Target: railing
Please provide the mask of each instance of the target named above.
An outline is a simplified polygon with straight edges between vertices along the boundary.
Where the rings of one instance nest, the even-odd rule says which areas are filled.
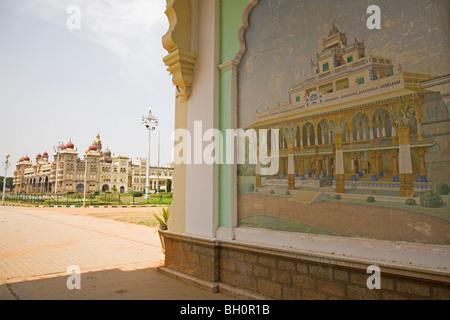
[[[391,60],[389,59],[374,57],[368,56],[351,63],[346,64],[329,71],[326,73],[319,74],[305,80],[304,82],[295,84],[290,87],[290,90],[298,89],[313,82],[321,80],[329,76],[333,76],[346,71],[350,71],[365,65],[369,65],[375,63],[391,65]]]
[[[347,102],[364,98],[369,96],[380,90],[384,90],[384,93],[403,88],[405,84],[403,78],[403,74],[399,74],[394,76],[368,82],[368,83],[341,90],[328,94],[323,94],[322,103],[318,102],[308,105],[304,102],[291,104],[291,105],[281,107],[263,112],[257,114],[257,120],[261,120],[268,119],[275,116],[299,112],[300,109],[306,109],[310,110],[325,107],[334,104]]]
[[[126,194],[114,193],[103,193],[101,194],[94,193],[86,195],[86,205],[92,206],[137,205],[170,205],[173,200],[173,195],[170,193],[151,194],[150,199],[145,199],[141,193]],[[40,205],[52,207],[57,206],[70,206],[81,207],[83,204],[83,194],[53,194],[35,193],[31,194],[21,193],[7,193],[5,196],[5,203],[16,204],[23,204]]]

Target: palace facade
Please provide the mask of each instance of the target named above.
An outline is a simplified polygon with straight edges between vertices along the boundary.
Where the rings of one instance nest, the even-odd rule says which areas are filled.
[[[68,192],[80,193],[84,192],[86,174],[86,192],[111,192],[127,193],[135,191],[142,191],[142,172],[144,177],[143,182],[145,188],[146,167],[147,160],[139,159],[135,165],[128,156],[115,155],[107,148],[103,150],[100,135],[97,135],[96,139],[86,151],[83,160],[80,156],[78,151],[73,143],[62,144],[59,148],[59,152],[55,152],[52,162],[48,153],[38,154],[34,162],[27,156],[21,158],[16,166],[13,183],[15,193],[44,193],[55,192],[57,179],[57,192],[63,193]],[[168,167],[159,169],[160,189],[166,190],[167,180],[173,179],[173,168]],[[158,168],[152,168],[152,175],[149,183],[156,188],[158,177]],[[58,179],[55,178],[58,171]]]
[[[279,130],[280,168],[277,176],[265,178],[267,184],[286,184],[290,191],[302,186],[317,187],[333,184],[337,193],[345,193],[347,188],[397,190],[401,197],[414,197],[415,192],[430,189],[433,183],[449,182],[448,169],[433,176],[430,182],[430,172],[438,166],[448,168],[449,160],[448,139],[449,133],[443,129],[434,134],[430,119],[439,120],[440,127],[449,126],[449,112],[441,92],[432,89],[438,85],[449,85],[449,76],[441,77],[437,83],[434,76],[405,72],[400,64],[395,70],[391,58],[377,57],[366,54],[364,43],[355,39],[353,43],[348,43],[347,36],[333,24],[328,36],[323,39],[323,47],[311,64],[311,69],[314,76],[289,88],[289,104],[257,114],[257,121],[250,128],[256,129]],[[259,165],[256,174],[256,188],[261,188],[263,184]],[[440,145],[439,159],[430,153]],[[268,145],[272,145],[270,133]]]

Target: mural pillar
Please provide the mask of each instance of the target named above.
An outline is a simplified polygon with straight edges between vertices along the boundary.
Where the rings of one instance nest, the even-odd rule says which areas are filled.
[[[350,154],[351,170],[351,181],[356,181],[356,172],[355,161],[356,155],[354,154]]]
[[[312,159],[311,157],[307,157],[306,159],[307,161],[308,173],[308,177],[311,178],[312,176],[312,166],[311,161],[312,163]]]
[[[315,178],[316,180],[320,180],[320,160],[318,146],[316,146],[315,151],[314,162],[315,174]]]
[[[288,190],[295,190],[295,172],[294,153],[294,145],[291,141],[288,144]]]
[[[384,176],[383,166],[382,155],[381,151],[377,151],[377,155],[378,171],[378,176],[379,178],[383,178]]]
[[[374,123],[373,119],[370,119],[369,122],[369,134],[370,144],[373,145],[375,144],[374,133]]]
[[[342,135],[341,133],[337,133],[336,135],[335,133],[335,145],[336,153],[335,158],[336,160],[335,169],[336,175],[335,173],[336,179],[336,188],[335,192],[338,193],[346,193],[345,189],[344,178],[344,163],[343,154],[342,139]]]
[[[429,153],[427,149],[418,149],[414,152],[419,155],[419,170],[420,182],[426,183],[427,181],[428,183],[426,166],[425,159],[425,154]]]
[[[358,157],[358,175],[359,177],[363,177],[364,176],[363,167],[363,162],[362,155],[361,153]]]
[[[299,136],[300,142],[299,146],[300,144],[300,148],[303,152],[304,147],[303,140],[303,132],[302,127],[303,126],[299,125]]]
[[[379,123],[378,121],[375,122],[377,127],[377,132],[378,138],[382,138],[383,137],[382,133],[383,129],[383,125],[381,121],[381,119]]]
[[[421,141],[424,139],[423,136],[423,130],[421,120],[421,110],[420,106],[417,106],[416,109],[416,113],[415,113],[417,125],[417,132],[418,140]]]
[[[372,177],[372,181],[378,181],[377,175],[376,160],[376,156],[377,156],[376,152],[369,152],[368,154],[370,158],[370,173]]]
[[[410,128],[408,127],[398,128],[399,150],[399,168],[400,196],[403,197],[414,197],[413,186],[413,176],[411,156],[410,137]]]
[[[299,157],[299,168],[300,178],[301,180],[305,180],[305,172],[304,163],[304,159],[303,157]]]
[[[255,188],[258,189],[262,187],[261,180],[261,166],[260,159],[259,154],[260,156],[260,150],[259,152],[260,146],[258,141],[257,148],[257,160],[256,167]],[[257,130],[257,135],[259,138],[259,130]]]
[[[399,168],[400,196],[403,197],[414,197],[413,184],[413,175],[411,155],[410,136],[410,127],[413,109],[405,102],[392,105],[389,108],[390,115],[393,120],[396,133],[398,135],[399,149]]]
[[[397,150],[393,150],[391,151],[392,159],[392,172],[393,182],[398,182],[400,181],[398,175],[398,152]]]
[[[396,144],[397,142],[397,138],[396,140],[397,136],[396,129],[394,125],[392,125],[392,144]]]

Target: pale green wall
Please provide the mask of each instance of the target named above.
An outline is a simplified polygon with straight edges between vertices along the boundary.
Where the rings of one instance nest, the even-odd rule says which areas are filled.
[[[242,24],[242,19],[243,11],[251,0],[221,0],[220,31],[220,64],[233,59],[239,50],[238,32]],[[231,165],[220,165],[219,172],[219,226],[228,228],[232,227],[231,216],[231,195],[230,191],[232,186],[231,173]],[[220,96],[219,100],[220,106],[220,128],[221,132],[225,133],[227,129],[231,129],[231,69],[220,73]]]

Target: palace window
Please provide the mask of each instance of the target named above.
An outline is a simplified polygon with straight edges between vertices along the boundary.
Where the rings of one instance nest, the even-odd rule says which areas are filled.
[[[347,58],[347,63],[349,63],[353,62],[353,56],[351,56]]]
[[[345,89],[349,87],[349,83],[348,78],[343,79],[338,81],[336,81],[336,90],[341,90]]]
[[[333,92],[333,83],[329,83],[319,87],[319,91],[323,94],[328,94]]]
[[[365,82],[364,77],[360,78],[356,81],[358,81],[358,85],[364,84]]]
[[[301,101],[301,97],[299,96],[296,97],[296,102],[300,102]]]
[[[323,72],[329,71],[329,63],[325,63],[324,65],[323,63]]]

